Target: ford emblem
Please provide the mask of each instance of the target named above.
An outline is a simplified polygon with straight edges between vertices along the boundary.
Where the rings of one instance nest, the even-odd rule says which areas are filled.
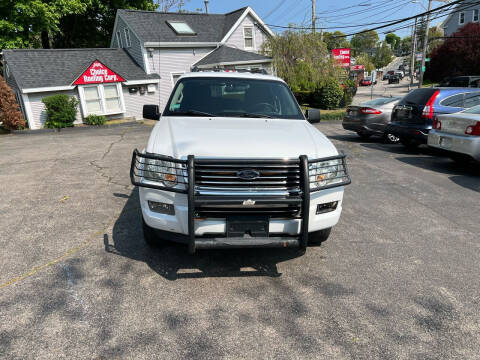
[[[244,169],[237,172],[237,177],[243,180],[252,180],[257,179],[260,175],[260,173],[259,172],[252,169]]]

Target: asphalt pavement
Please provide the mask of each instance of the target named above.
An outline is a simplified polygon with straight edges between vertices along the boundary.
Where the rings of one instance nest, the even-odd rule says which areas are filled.
[[[137,190],[130,185],[128,174],[132,150],[145,146],[151,127],[136,125],[24,136],[0,136],[0,359],[56,359],[69,358],[102,359],[214,359],[480,359],[480,288],[478,260],[480,256],[480,226],[478,213],[480,200],[480,168],[476,165],[462,167],[428,149],[412,154],[399,145],[387,145],[376,139],[366,142],[343,130],[339,121],[317,125],[348,157],[352,184],[346,188],[342,219],[324,246],[308,248],[305,254],[284,249],[260,250],[202,251],[191,257],[183,246],[173,245],[153,250],[143,243]]]

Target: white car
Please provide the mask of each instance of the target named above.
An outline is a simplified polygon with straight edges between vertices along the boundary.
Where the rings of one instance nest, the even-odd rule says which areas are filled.
[[[428,145],[434,147],[449,151],[453,159],[461,161],[472,159],[480,161],[480,105],[458,113],[448,114],[439,116],[434,120],[433,127],[428,136]]]
[[[152,131],[146,149],[141,152],[135,150],[132,158],[131,175],[132,183],[138,186],[143,217],[144,239],[151,245],[167,240],[186,243],[191,253],[198,249],[248,247],[305,247],[310,243],[321,243],[327,239],[331,229],[339,220],[342,209],[344,186],[350,183],[345,158],[323,134],[308,122],[320,121],[320,111],[310,109],[307,122],[290,90],[283,80],[272,76],[246,73],[198,72],[183,75],[177,82],[161,117],[155,104],[144,107],[144,118],[160,120]]]

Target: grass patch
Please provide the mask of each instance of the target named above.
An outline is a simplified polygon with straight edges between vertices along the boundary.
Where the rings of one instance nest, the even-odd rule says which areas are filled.
[[[321,121],[336,120],[343,120],[346,110],[346,108],[342,108],[340,109],[325,110],[321,109],[320,110]],[[302,111],[304,114],[306,110],[310,108],[310,107],[302,105],[301,106]]]

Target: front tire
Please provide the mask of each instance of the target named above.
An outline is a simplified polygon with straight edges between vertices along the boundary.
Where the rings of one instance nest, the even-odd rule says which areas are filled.
[[[328,228],[326,229],[325,229],[309,233],[308,242],[311,245],[319,245],[326,241],[329,238],[332,228]]]

